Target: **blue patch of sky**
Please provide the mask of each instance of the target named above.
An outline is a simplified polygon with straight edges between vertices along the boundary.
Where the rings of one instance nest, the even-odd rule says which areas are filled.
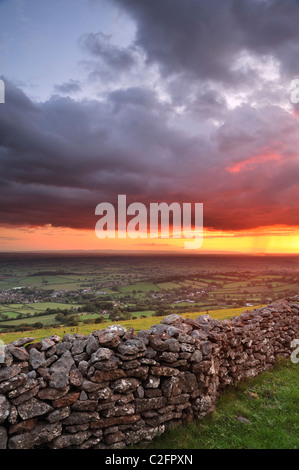
[[[0,2],[0,74],[12,81],[23,90],[33,100],[42,101],[48,99],[54,92],[54,86],[73,80],[84,81],[86,74],[83,67],[80,67],[80,62],[87,58],[87,53],[79,46],[79,38],[84,34],[101,32],[111,36],[111,42],[116,45],[125,46],[130,44],[135,34],[133,22],[109,0],[5,0]]]

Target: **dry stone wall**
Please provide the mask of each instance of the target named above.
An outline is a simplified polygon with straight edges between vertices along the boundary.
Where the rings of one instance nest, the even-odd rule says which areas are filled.
[[[213,411],[218,396],[226,388],[272,367],[277,356],[290,357],[292,340],[299,337],[299,296],[295,296],[249,312],[225,321],[218,321],[206,315],[199,316],[196,320],[184,319],[178,315],[168,315],[159,324],[136,334],[132,328],[126,330],[123,326],[113,325],[103,330],[94,331],[91,335],[66,334],[62,339],[55,335],[35,343],[35,338],[22,338],[5,346],[5,363],[0,364],[0,449],[19,449],[44,448],[116,449],[145,440],[150,441],[171,425],[180,424],[196,417],[200,418]]]

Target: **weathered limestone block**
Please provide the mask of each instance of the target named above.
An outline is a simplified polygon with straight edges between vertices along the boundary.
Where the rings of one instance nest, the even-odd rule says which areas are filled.
[[[93,353],[90,360],[90,364],[94,364],[96,362],[110,359],[113,353],[110,349],[106,348],[99,348]]]
[[[196,417],[201,418],[212,412],[215,408],[214,400],[208,395],[207,396],[203,396],[195,399],[192,406],[194,411],[196,412]]]
[[[66,351],[50,368],[51,379],[49,383],[50,386],[57,389],[61,389],[69,384],[69,374],[72,367],[75,363],[70,351]]]
[[[4,395],[0,395],[0,424],[4,423],[4,422],[8,417],[10,413],[11,405],[9,401]]]
[[[168,338],[170,339],[166,339],[165,342],[168,346],[168,351],[174,353],[178,353],[180,350],[180,344],[178,340],[174,338]]]
[[[130,369],[126,371],[126,376],[129,377],[134,377],[139,378],[143,380],[146,380],[148,376],[149,368],[150,367],[145,366],[141,366],[134,369]]]
[[[62,422],[63,424],[68,425],[78,425],[100,420],[99,415],[97,412],[82,412],[72,411],[70,415],[65,419]]]
[[[6,381],[20,374],[22,370],[22,368],[20,364],[14,364],[8,367],[4,367],[0,369],[0,382]]]
[[[21,386],[27,379],[28,375],[24,373],[21,374],[16,376],[15,376],[10,379],[6,381],[0,382],[0,394],[5,394]]]
[[[124,371],[120,369],[121,370],[103,371],[98,371],[98,370],[94,372],[93,376],[90,377],[90,380],[94,382],[101,383],[106,381],[115,380],[126,376],[125,372]]]
[[[112,331],[103,330],[103,332],[100,331],[97,337],[99,342],[102,347],[107,348],[116,348],[121,342],[121,340],[119,336],[116,332]]]
[[[37,397],[42,400],[54,400],[60,398],[68,393],[69,389],[69,386],[66,386],[60,389],[56,389],[51,387],[47,387],[39,390]]]
[[[197,348],[190,357],[190,362],[194,362],[198,363],[203,359],[203,355],[202,351],[198,350]]]
[[[15,358],[20,361],[28,361],[29,359],[29,355],[25,348],[23,347],[19,347],[12,345],[7,345],[5,351],[7,353],[9,352]]]
[[[45,366],[46,362],[44,353],[39,352],[36,348],[32,348],[31,350],[30,348],[29,363],[33,369],[37,369],[40,367],[41,367]]]
[[[87,339],[86,346],[86,351],[89,356],[90,356],[99,349],[99,343],[97,338],[93,335],[89,335]]]
[[[43,446],[49,443],[54,439],[60,435],[62,431],[62,427],[61,423],[48,424],[46,423],[40,423],[31,431],[16,435],[10,438],[8,442],[8,449],[31,449],[43,445]]]
[[[125,439],[125,434],[120,431],[118,431],[118,432],[106,435],[104,438],[105,443],[108,445],[114,444],[119,442]]]
[[[47,339],[43,339],[40,341],[41,345],[41,349],[39,350],[43,351],[50,350],[48,349],[53,348],[53,345],[54,347],[56,343],[52,340],[49,338],[45,338]]]
[[[53,410],[52,406],[42,401],[35,398],[33,398],[23,403],[17,407],[18,413],[20,417],[24,420],[37,416],[40,416],[45,414]]]
[[[144,389],[144,397],[147,398],[161,397],[163,394],[161,389],[159,388],[146,388],[148,389]]]
[[[162,379],[161,384],[161,388],[164,395],[164,396],[169,397],[175,396],[180,394],[182,390],[182,386],[181,381],[179,378],[180,377],[176,377],[172,376],[174,377],[166,378]]]
[[[119,336],[119,337],[123,337],[127,332],[127,330],[123,325],[115,324],[116,325],[111,325],[106,328],[105,331],[105,332],[109,333],[113,333]]]
[[[87,344],[88,340],[87,338],[75,338],[75,339],[72,344],[71,352],[72,356],[75,356],[80,354],[84,352]]]
[[[166,403],[168,398],[164,397],[158,397],[156,398],[151,398],[137,399],[135,400],[136,404],[136,412],[138,413],[145,410],[150,410],[159,408],[163,407]]]
[[[140,353],[144,352],[146,349],[145,343],[143,342],[141,338],[133,338],[135,339],[130,339],[125,341],[118,345],[117,350],[122,356],[133,356]]]
[[[174,376],[179,374],[179,370],[177,370],[177,369],[165,366],[153,366],[150,368],[150,372],[152,375],[161,376]]]
[[[98,370],[107,371],[118,369],[122,363],[119,357],[113,356],[111,356],[111,358],[106,360],[102,360],[94,363],[93,365],[94,369]]]
[[[111,387],[114,392],[125,393],[135,391],[140,384],[140,380],[139,380],[135,378],[122,378],[111,383]]]
[[[148,389],[149,388],[154,388],[154,389],[159,387],[160,383],[160,377],[149,375],[147,380],[144,384],[144,388]]]
[[[12,403],[17,406],[21,404],[26,402],[32,398],[36,396],[39,390],[39,385],[36,385],[36,386],[30,389],[26,392],[19,395],[15,398],[10,398],[11,403]]]
[[[29,343],[31,343],[37,338],[33,337],[23,337],[25,338],[20,338],[12,343],[12,345],[16,347],[20,347],[24,346]]]
[[[9,434],[20,434],[24,432],[28,432],[30,431],[37,425],[38,419],[36,416],[35,418],[31,418],[27,420],[22,421],[18,423],[16,423],[9,428]]]
[[[229,385],[235,385],[245,378],[252,377],[273,366],[278,355],[288,357],[291,351],[291,340],[297,337],[299,330],[299,304],[299,296],[250,312],[244,312],[241,316],[219,322],[206,315],[202,315],[196,320],[184,319],[179,315],[169,315],[159,324],[135,334],[133,328],[126,329],[117,324],[87,336],[80,334],[66,334],[62,341],[55,335],[33,344],[34,338],[24,338],[6,346],[5,363],[0,365],[0,448],[78,448],[117,449],[129,444],[151,439],[167,427],[182,423],[196,416],[200,418],[213,411],[217,396]]]
[[[160,361],[164,361],[168,363],[172,363],[176,361],[179,357],[179,355],[178,353],[165,351],[159,357]]]
[[[175,314],[170,314],[163,318],[161,321],[162,324],[170,325],[175,324],[179,324],[183,322],[183,318],[181,315]]]
[[[136,414],[132,415],[128,415],[115,417],[104,418],[101,418],[98,420],[90,423],[90,427],[92,430],[105,428],[108,427],[116,425],[130,425],[140,420],[141,418],[140,414]]]
[[[160,335],[159,336],[156,334],[151,334],[149,337],[149,344],[152,349],[159,352],[168,351],[169,348],[169,344],[167,343],[162,339]]]
[[[181,387],[181,391],[184,395],[184,393],[189,393],[191,394],[196,391],[199,387],[199,385],[195,374],[194,374],[189,371],[183,371],[179,373],[178,377],[180,381]]]
[[[70,350],[72,346],[72,342],[70,341],[64,341],[58,344],[57,343],[56,349],[56,353],[59,357],[60,356],[66,352],[66,351]]]
[[[91,435],[91,431],[82,431],[84,432],[79,432],[75,434],[66,435],[62,435],[56,438],[51,442],[49,447],[52,449],[60,449],[67,448],[73,446],[78,446],[88,439]]]
[[[127,404],[122,406],[115,406],[111,408],[104,410],[102,410],[101,415],[108,418],[111,417],[119,416],[123,416],[134,415],[135,413],[135,405],[130,403]]]
[[[80,394],[80,392],[70,392],[63,396],[52,401],[52,404],[53,408],[60,408],[69,406],[76,402],[79,398]]]
[[[71,411],[69,406],[68,406],[57,409],[55,409],[47,415],[46,420],[51,423],[55,423],[60,421],[69,416]]]

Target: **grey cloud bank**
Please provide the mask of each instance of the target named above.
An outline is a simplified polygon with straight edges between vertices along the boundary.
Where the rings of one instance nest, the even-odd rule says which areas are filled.
[[[117,194],[126,194],[130,203],[138,201],[147,205],[151,202],[203,202],[205,207],[205,227],[224,230],[236,230],[276,224],[299,225],[298,188],[298,158],[299,130],[297,108],[290,100],[290,82],[298,77],[299,35],[299,8],[297,2],[274,0],[155,1],[113,0],[114,4],[132,18],[136,27],[135,40],[128,46],[115,45],[112,37],[102,31],[83,32],[78,42],[90,60],[85,82],[74,78],[54,86],[55,96],[41,103],[31,99],[9,78],[4,77],[6,101],[0,108],[0,224],[5,225],[46,225],[94,229],[95,220],[94,209],[101,200],[116,204]],[[84,86],[91,82],[100,89],[98,95],[84,97]]]

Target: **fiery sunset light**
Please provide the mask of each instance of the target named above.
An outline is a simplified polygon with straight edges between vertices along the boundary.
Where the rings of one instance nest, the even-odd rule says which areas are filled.
[[[148,206],[152,202],[204,203],[204,232],[202,253],[238,253],[261,254],[299,253],[299,105],[290,101],[291,82],[299,76],[299,2],[294,0],[171,0],[83,0],[74,4],[73,0],[49,3],[45,0],[0,0],[1,29],[0,34],[0,77],[5,85],[5,103],[0,103],[0,252],[14,251],[111,250],[184,252],[184,239],[119,238],[99,240],[95,233],[95,208],[101,201],[116,204],[118,195],[126,194],[129,202],[140,202]]]

